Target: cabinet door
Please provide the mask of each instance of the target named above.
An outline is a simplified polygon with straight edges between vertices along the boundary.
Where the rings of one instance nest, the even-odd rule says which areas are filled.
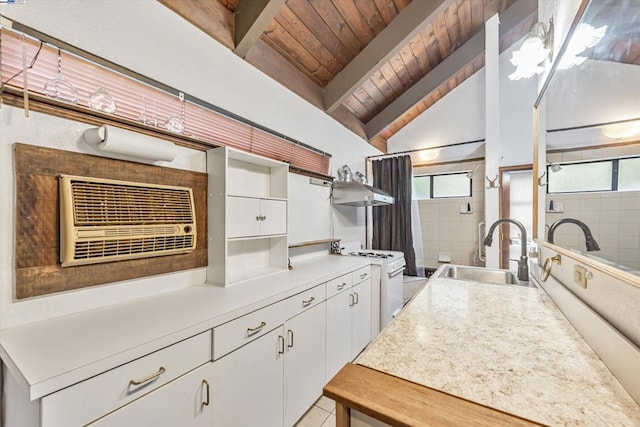
[[[88,425],[95,427],[173,427],[177,426],[186,427],[211,427],[213,423],[213,411],[211,405],[213,394],[212,374],[213,364],[210,362],[186,374],[131,403]]]
[[[287,321],[285,327],[287,342],[285,361],[285,425],[289,426],[294,424],[316,400],[322,393],[322,389],[325,383],[325,308],[323,302]]]
[[[231,238],[253,236],[258,236],[260,233],[261,222],[260,207],[260,199],[230,196],[227,199],[227,237]]]
[[[346,363],[351,362],[351,309],[350,305],[351,301],[351,291],[347,290],[336,295],[326,301],[326,374],[325,379],[327,383]]]
[[[368,279],[352,288],[352,293],[354,296],[355,303],[352,307],[352,329],[351,352],[351,359],[355,358],[371,340],[371,279]]]
[[[280,200],[263,200],[261,202],[261,215],[263,219],[261,222],[261,227],[260,234],[265,235],[286,234],[287,230],[287,205],[286,201]]]
[[[284,327],[280,327],[225,356],[213,362],[212,403],[215,425],[220,427],[273,426],[283,427],[283,390]]]

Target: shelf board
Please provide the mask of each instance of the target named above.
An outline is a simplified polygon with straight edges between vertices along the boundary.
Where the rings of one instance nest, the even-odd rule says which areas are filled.
[[[318,240],[312,241],[302,242],[291,244],[290,243],[289,248],[293,248],[310,246],[324,244],[336,242],[338,242],[342,239],[324,239],[322,240]]]
[[[233,274],[229,274],[228,281],[229,282],[227,286],[231,286],[245,281],[254,279],[258,277],[261,277],[274,274],[281,272],[287,271],[287,268],[274,267],[270,266],[261,267],[260,268],[238,271]]]
[[[285,234],[275,234],[273,235],[265,235],[253,236],[237,237],[227,238],[228,243],[229,242],[238,242],[252,240],[268,239],[277,238],[282,238],[288,236]]]
[[[285,201],[289,200],[287,198],[277,197],[273,197],[261,195],[253,195],[243,194],[233,193],[229,193],[228,192],[227,197],[235,197],[244,198],[257,199],[268,200],[281,201]]]

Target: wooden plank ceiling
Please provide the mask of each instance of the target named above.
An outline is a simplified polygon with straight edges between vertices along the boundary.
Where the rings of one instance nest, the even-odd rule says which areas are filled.
[[[500,12],[501,51],[526,34],[537,20],[537,0],[253,0],[158,0],[163,4],[241,56],[248,62],[332,116],[386,153],[386,140],[484,66],[484,22]]]

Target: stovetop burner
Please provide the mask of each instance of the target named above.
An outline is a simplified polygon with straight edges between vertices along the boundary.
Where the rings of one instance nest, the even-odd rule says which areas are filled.
[[[392,258],[394,257],[394,255],[390,253],[381,253],[371,252],[360,251],[356,252],[350,252],[349,255],[354,256],[358,256],[372,258],[379,258],[383,259]]]

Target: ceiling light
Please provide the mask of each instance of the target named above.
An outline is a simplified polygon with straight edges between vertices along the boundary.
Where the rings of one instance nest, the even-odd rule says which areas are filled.
[[[611,124],[603,127],[601,132],[606,136],[613,139],[623,139],[632,137],[640,133],[640,120],[633,120],[620,123]]]
[[[523,78],[529,78],[544,71],[544,67],[540,65],[551,58],[551,42],[553,27],[551,21],[549,29],[542,22],[537,22],[527,36],[519,50],[513,52],[510,61],[516,68],[515,72],[508,76],[510,80],[519,80]]]
[[[602,39],[606,32],[607,26],[596,28],[588,24],[580,23],[573,34],[565,52],[562,57],[558,66],[559,69],[567,69],[583,63],[588,58],[585,56],[578,56],[587,49],[593,47]]]
[[[421,151],[420,151],[418,155],[421,160],[428,161],[436,159],[439,155],[441,150],[437,149],[426,149]]]

